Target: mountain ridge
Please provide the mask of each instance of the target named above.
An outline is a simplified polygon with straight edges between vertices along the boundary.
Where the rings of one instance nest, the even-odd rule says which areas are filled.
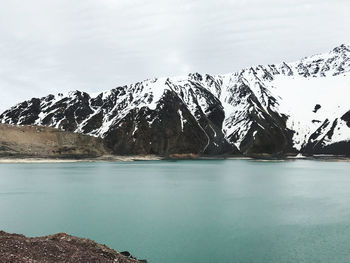
[[[191,153],[208,155],[233,154],[255,155],[260,154],[285,155],[302,153],[307,155],[318,154],[333,154],[350,155],[349,107],[346,99],[350,86],[350,46],[343,44],[326,53],[307,57],[295,62],[252,66],[233,73],[218,75],[191,73],[187,76],[149,79],[129,85],[117,87],[94,96],[78,91],[32,99],[18,104],[1,114],[0,123],[20,125],[35,125],[48,126],[103,138],[105,142],[116,154],[154,154],[165,155],[177,153]]]

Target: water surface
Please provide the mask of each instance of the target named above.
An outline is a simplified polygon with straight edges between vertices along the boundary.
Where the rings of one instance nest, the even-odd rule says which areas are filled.
[[[120,251],[127,250],[139,258],[145,258],[152,263],[163,263],[264,262],[269,263],[292,262],[350,262],[350,162],[297,161],[279,162],[260,162],[245,160],[202,160],[198,161],[158,161],[34,164],[0,164],[0,230],[34,236],[63,232],[92,239]]]

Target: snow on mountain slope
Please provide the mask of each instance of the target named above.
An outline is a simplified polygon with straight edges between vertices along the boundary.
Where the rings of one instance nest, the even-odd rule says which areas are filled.
[[[348,111],[350,107],[348,100],[350,92],[350,74],[346,75],[339,75],[320,78],[310,78],[306,79],[299,76],[287,78],[276,77],[271,84],[275,94],[281,98],[280,103],[279,110],[290,116],[287,122],[287,126],[295,132],[294,139],[295,147],[300,150],[307,141],[311,134],[317,130],[320,124],[324,123],[327,119],[331,122],[338,119]],[[343,129],[336,132],[332,138],[326,143],[334,143],[342,140],[346,140],[350,139],[350,130]],[[345,121],[339,120],[338,127],[346,127]]]
[[[259,100],[264,110],[270,109],[281,114],[285,114],[288,118],[286,124],[287,128],[294,131],[293,140],[293,146],[300,151],[308,142],[310,136],[327,120],[331,123],[324,126],[324,132],[328,133],[330,129],[334,130],[331,138],[321,137],[324,145],[350,140],[350,129],[341,118],[349,109],[348,99],[350,94],[350,47],[342,45],[328,53],[309,57],[293,63],[283,63],[276,65],[258,66],[245,69],[237,73],[222,76],[223,82],[224,96],[220,98],[224,105],[229,101],[233,101],[233,107],[226,107],[226,130],[228,135],[236,130],[241,130],[240,139],[244,138],[250,125],[247,118],[243,116],[243,125],[237,125],[240,121],[239,116],[248,113],[247,103],[239,106],[244,108],[241,112],[237,106],[238,99],[234,98],[237,91],[233,88],[240,83],[247,85],[254,93]],[[337,124],[332,128],[333,121]]]
[[[350,46],[342,45],[327,53],[308,57],[296,62],[273,65],[260,65],[244,69],[238,72],[214,76],[196,73],[180,77],[153,79],[92,95],[77,91],[66,94],[52,95],[39,99],[35,98],[21,103],[4,112],[0,117],[0,123],[44,125],[104,138],[110,144],[115,146],[115,152],[132,153],[147,153],[194,152],[212,154],[236,152],[236,147],[246,154],[264,153],[277,154],[285,154],[299,151],[309,153],[325,152],[331,146],[333,152],[337,152],[335,145],[341,143],[342,153],[347,151],[347,143],[350,139],[349,116],[345,114],[350,110],[347,100],[350,94]]]

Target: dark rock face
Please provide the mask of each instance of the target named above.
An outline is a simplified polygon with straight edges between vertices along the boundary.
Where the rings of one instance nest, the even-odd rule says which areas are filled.
[[[341,118],[342,120],[346,122],[347,125],[350,129],[350,111],[346,112]]]
[[[318,113],[317,112],[321,107],[321,105],[320,104],[316,104],[313,111],[314,113]]]
[[[348,141],[340,141],[342,142],[337,142],[329,145],[321,146],[316,147],[312,153],[314,154],[333,155],[337,155],[350,156],[350,142]]]
[[[327,118],[320,126],[309,138],[307,143],[302,150],[303,153],[308,155],[312,155],[314,153],[319,153],[322,148],[322,142],[325,138],[324,132],[328,126],[329,126],[330,122]]]
[[[248,87],[245,87],[245,91],[248,96],[248,104],[250,109],[246,113],[245,119],[251,122],[250,128],[247,133],[240,146],[240,150],[246,155],[252,155],[264,153],[274,155],[284,155],[290,153],[297,152],[293,148],[292,138],[293,132],[286,127],[286,123],[287,117],[274,111],[273,107],[275,106],[276,101],[268,92],[261,87],[261,91],[267,99],[266,103],[267,107],[264,106],[254,94]]]
[[[319,154],[330,155],[341,155],[350,156],[350,141],[341,141],[333,143],[329,143],[332,139],[336,131],[337,123],[338,125],[339,120],[337,117],[332,123],[327,119],[323,122],[319,128],[310,136],[308,142],[302,150],[303,153],[307,155]],[[347,121],[347,113],[341,117],[342,120]]]
[[[297,153],[293,146],[293,140],[292,142],[293,131],[286,127],[287,116],[278,112],[276,108],[278,104],[276,99],[263,84],[259,84],[257,92],[248,85],[244,74],[257,74],[257,72],[262,70],[262,78],[268,79],[272,78],[271,74],[267,71],[260,68],[253,69],[251,68],[248,72],[243,70],[241,75],[238,78],[237,84],[230,91],[233,95],[228,101],[229,104],[236,106],[239,110],[235,111],[228,120],[229,122],[227,126],[231,132],[227,134],[229,141],[233,144],[239,143],[240,150],[244,155],[253,156],[261,154],[280,156],[292,153]]]
[[[119,253],[114,250],[107,247],[107,246],[98,244],[88,239],[79,238],[62,233],[48,236],[31,238],[16,234],[9,234],[0,230],[0,262],[15,263],[43,262],[50,263],[62,262],[71,263],[84,263],[88,262],[105,263],[113,263],[117,262],[124,263],[148,262],[144,260],[139,261],[133,257],[128,252],[128,255]]]
[[[350,73],[350,50],[348,46],[342,45],[323,56],[320,55],[302,59],[297,63],[283,63],[275,65],[258,65],[231,74],[214,76],[196,73],[180,78],[151,79],[126,86],[121,86],[94,96],[79,91],[33,99],[20,103],[0,115],[0,122],[7,124],[48,126],[102,138],[106,147],[112,149],[113,153],[125,155],[140,154],[152,154],[168,156],[175,154],[211,155],[238,154],[255,156],[260,154],[278,156],[301,153],[312,154],[328,151],[343,153],[347,138],[350,139],[350,111],[343,104],[344,112],[341,116],[331,114],[323,115],[327,108],[326,103],[315,104],[312,99],[307,106],[312,116],[308,123],[296,119],[291,114],[293,110],[281,111],[282,107],[289,98],[282,98],[276,91],[276,80],[281,79],[291,81],[295,78],[306,83],[315,78],[344,77]],[[314,94],[308,94],[304,96],[314,96]]]
[[[260,125],[256,124],[252,125],[252,129],[249,131],[247,136],[242,142],[241,150],[248,156],[262,153],[272,155],[279,156],[283,156],[287,154],[292,154],[297,152],[292,146],[292,138],[293,132],[289,130],[285,127],[277,125],[279,120],[273,119],[269,114],[265,122],[261,122],[261,120],[256,120],[256,123],[260,123]]]
[[[141,108],[140,110],[136,109],[128,113],[121,121],[121,125],[115,126],[106,133],[105,141],[107,145],[113,145],[113,151],[122,154],[154,154],[165,155],[178,152],[185,153],[198,153],[205,147],[205,143],[207,139],[204,132],[199,128],[198,123],[194,120],[192,115],[188,112],[187,108],[183,106],[180,100],[170,92],[167,92],[162,99],[155,110],[151,110],[146,107]],[[181,109],[183,118],[187,120],[182,129],[180,117],[178,113]]]
[[[41,100],[36,98],[21,103],[17,105],[16,109],[13,110],[8,112],[8,116],[12,119],[13,123],[16,123],[24,125],[29,124],[33,124],[34,122],[37,118],[41,110],[40,106]]]
[[[156,110],[151,110],[146,107],[130,111],[120,122],[120,124],[113,127],[106,133],[105,142],[108,145],[113,145],[113,152],[120,154],[150,154],[167,155],[175,153],[214,154],[229,153],[235,153],[238,151],[226,141],[218,125],[222,125],[222,116],[224,114],[222,109],[214,109],[211,113],[209,117],[199,111],[197,115],[201,117],[198,122],[183,103],[176,95],[173,91],[166,91],[158,104]],[[216,113],[221,119],[215,118]],[[215,120],[216,124],[211,121],[210,118]]]

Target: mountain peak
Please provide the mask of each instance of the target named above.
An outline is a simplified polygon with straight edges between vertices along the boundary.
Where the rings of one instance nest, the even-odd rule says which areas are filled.
[[[333,52],[338,53],[350,52],[350,45],[342,44],[339,46],[334,48],[333,51]]]

